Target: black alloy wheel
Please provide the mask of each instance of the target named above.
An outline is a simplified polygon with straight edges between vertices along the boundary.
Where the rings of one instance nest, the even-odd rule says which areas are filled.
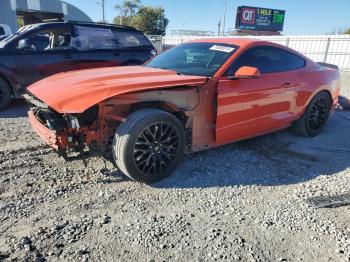
[[[136,140],[134,146],[133,158],[138,169],[141,172],[148,175],[154,175],[163,171],[167,169],[174,161],[176,157],[180,150],[180,136],[179,132],[175,127],[171,125],[166,122],[158,122],[149,125],[143,130]]]
[[[310,102],[304,113],[298,120],[294,122],[292,127],[295,132],[301,135],[306,136],[310,136],[312,137],[318,135],[322,131],[326,124],[329,117],[332,106],[332,101],[331,97],[327,91],[321,91],[313,97]]]
[[[183,125],[180,120],[173,115],[165,111],[152,108],[138,110],[127,117],[126,121],[120,124],[115,134],[112,149],[114,159],[118,167],[122,172],[133,180],[145,183],[151,183],[159,181],[163,179],[172,173],[180,163],[183,157],[185,149],[185,134]]]
[[[310,128],[313,130],[318,130],[328,118],[330,106],[329,101],[325,98],[327,97],[320,97],[318,100],[314,101],[314,103],[310,111],[309,122]]]

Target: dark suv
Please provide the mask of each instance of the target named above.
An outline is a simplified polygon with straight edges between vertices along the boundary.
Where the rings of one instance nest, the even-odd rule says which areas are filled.
[[[16,33],[0,42],[0,109],[6,107],[13,98],[18,98],[24,93],[27,86],[43,78],[60,72],[83,69],[102,67],[130,65],[137,65],[142,64],[157,54],[153,45],[143,33],[131,27],[102,24],[69,21],[67,22],[57,22],[41,24],[29,25],[22,28]]]

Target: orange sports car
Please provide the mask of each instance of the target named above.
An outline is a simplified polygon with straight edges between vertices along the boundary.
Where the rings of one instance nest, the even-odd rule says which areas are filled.
[[[340,87],[339,73],[337,67],[333,65],[315,62],[295,51],[284,46],[264,41],[241,38],[217,38],[197,40],[179,45],[157,56],[142,66],[100,68],[61,73],[40,81],[29,87],[27,99],[31,105],[29,116],[31,124],[38,134],[53,148],[64,156],[69,156],[73,152],[112,150],[114,160],[121,171],[134,180],[149,183],[161,180],[175,170],[185,154],[195,152],[272,132],[292,126],[295,131],[304,136],[317,136],[325,125],[332,109],[337,104]]]

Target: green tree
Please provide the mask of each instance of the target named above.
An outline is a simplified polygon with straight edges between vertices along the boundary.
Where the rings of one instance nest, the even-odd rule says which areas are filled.
[[[169,21],[165,16],[165,12],[162,7],[142,6],[140,0],[125,0],[122,4],[114,6],[119,14],[113,19],[113,23],[115,24],[132,26],[142,31],[147,34],[152,35],[165,35],[166,31]]]
[[[18,28],[20,28],[24,26],[24,22],[23,17],[19,16],[17,18],[17,22]]]
[[[126,25],[130,25],[131,21],[133,17],[137,13],[141,6],[141,1],[139,0],[124,0],[123,4],[119,5],[116,5],[115,8],[119,13],[119,15],[115,17],[114,16],[113,23],[115,24]]]
[[[142,31],[146,34],[151,35],[165,35],[167,26],[168,26],[169,21],[165,16],[165,12],[163,8],[161,7],[141,6],[143,7],[140,7],[136,15],[132,17],[130,25]]]
[[[350,28],[346,29],[343,33],[344,34],[350,34]]]

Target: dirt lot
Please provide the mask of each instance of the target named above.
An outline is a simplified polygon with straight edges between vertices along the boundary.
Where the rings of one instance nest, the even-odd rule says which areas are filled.
[[[299,137],[288,130],[188,156],[175,174],[162,182],[149,186],[129,181],[116,171],[110,162],[97,158],[90,159],[86,170],[81,160],[66,163],[48,148],[30,129],[23,104],[18,103],[0,114],[0,260],[55,261],[77,260],[88,261],[210,261],[215,260],[240,261],[350,261],[350,111],[336,110],[323,134],[315,138]],[[343,93],[350,97],[350,75],[344,75]]]

